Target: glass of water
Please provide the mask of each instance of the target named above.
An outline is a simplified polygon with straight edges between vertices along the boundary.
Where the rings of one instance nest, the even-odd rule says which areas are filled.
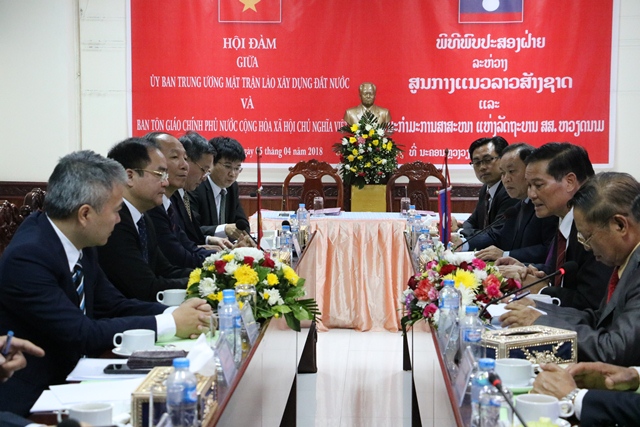
[[[319,217],[325,216],[324,215],[324,201],[323,197],[315,197],[313,202],[314,210],[314,216]]]
[[[402,216],[406,216],[409,209],[410,203],[410,198],[406,197],[402,197],[400,201],[400,208]]]

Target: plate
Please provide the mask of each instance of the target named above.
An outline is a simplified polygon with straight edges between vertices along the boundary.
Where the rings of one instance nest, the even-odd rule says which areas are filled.
[[[130,351],[126,351],[120,348],[121,347],[117,347],[113,349],[112,348],[112,353],[119,356],[126,357],[132,356]]]

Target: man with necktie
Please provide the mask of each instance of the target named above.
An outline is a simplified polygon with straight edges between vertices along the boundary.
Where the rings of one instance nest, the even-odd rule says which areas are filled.
[[[525,326],[533,323],[577,331],[579,361],[599,361],[625,366],[640,365],[640,325],[638,321],[640,307],[640,184],[627,173],[604,172],[592,177],[578,190],[569,203],[573,211],[578,243],[593,256],[593,260],[614,268],[607,268],[609,277],[601,277],[597,289],[602,289],[600,305],[596,308],[579,309],[532,301],[526,298],[506,306],[512,310],[499,318],[505,327],[514,324]],[[527,305],[537,306],[548,315],[530,309]]]

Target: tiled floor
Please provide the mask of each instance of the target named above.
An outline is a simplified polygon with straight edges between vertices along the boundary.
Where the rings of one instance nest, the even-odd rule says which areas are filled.
[[[400,333],[380,332],[360,332],[342,329],[333,329],[328,332],[319,333],[317,347],[318,374],[299,374],[297,383],[298,397],[297,417],[299,426],[358,427],[411,426],[411,372],[402,371],[402,337]],[[422,426],[452,426],[450,408],[435,355],[428,355],[421,365],[435,373],[433,385],[427,385],[427,389],[419,391],[422,405],[427,410],[421,412]]]

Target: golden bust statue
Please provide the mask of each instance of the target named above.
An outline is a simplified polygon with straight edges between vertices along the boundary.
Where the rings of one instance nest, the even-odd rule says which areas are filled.
[[[392,122],[389,110],[375,105],[374,104],[376,93],[376,87],[373,83],[365,82],[360,85],[359,90],[361,105],[347,109],[344,116],[344,121],[351,125],[355,123],[358,123],[363,114],[368,111],[376,116],[379,124]]]

